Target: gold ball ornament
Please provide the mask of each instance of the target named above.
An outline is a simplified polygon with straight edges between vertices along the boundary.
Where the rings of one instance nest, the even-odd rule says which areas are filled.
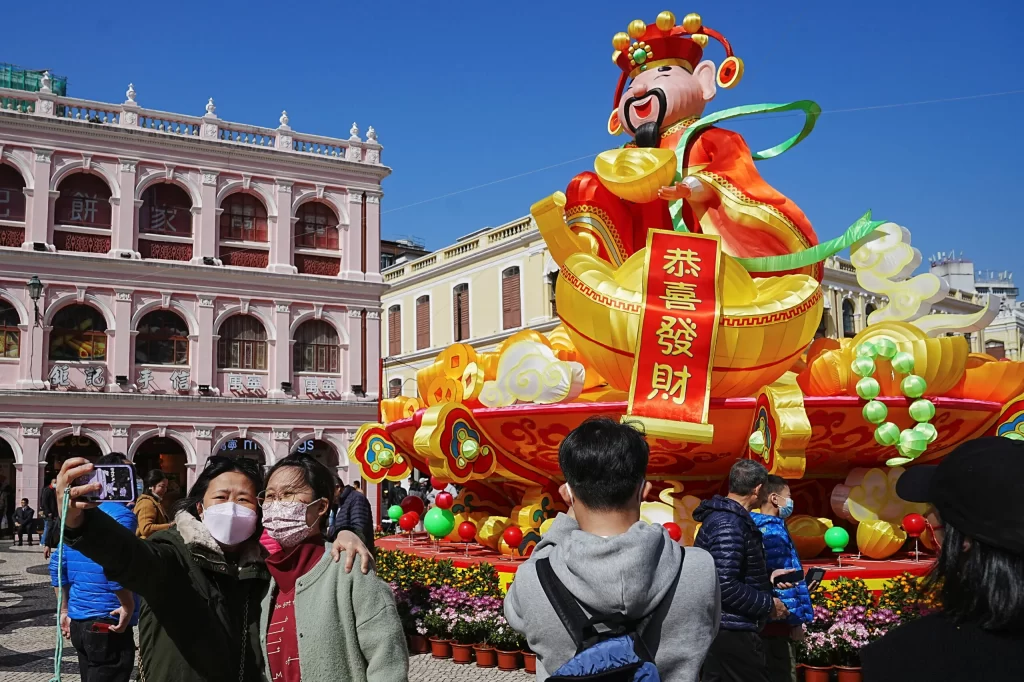
[[[618,50],[617,50],[612,53],[612,60],[613,64],[617,64],[619,56],[620,57],[622,53],[622,52]]]
[[[622,31],[614,35],[612,41],[613,47],[618,51],[622,51],[628,48],[630,44],[630,36]]]
[[[675,26],[676,18],[674,14],[670,11],[664,11],[659,13],[656,19],[656,26],[663,31],[667,31]]]
[[[630,22],[627,28],[628,35],[634,39],[638,39],[642,37],[646,31],[646,26],[645,22],[639,19],[637,19]]]
[[[744,64],[742,60],[734,55],[725,59],[719,67],[717,75],[717,82],[720,87],[727,89],[731,88],[737,85],[742,78],[744,70]]]
[[[695,34],[690,37],[695,43],[702,48],[706,48],[709,42],[709,36],[705,34]]]
[[[702,27],[702,19],[700,15],[696,13],[690,13],[684,17],[682,25],[687,32],[692,33],[698,30]]]

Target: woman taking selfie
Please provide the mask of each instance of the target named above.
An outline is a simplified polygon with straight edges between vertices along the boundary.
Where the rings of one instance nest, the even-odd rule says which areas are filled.
[[[260,607],[267,593],[269,577],[258,540],[261,530],[257,497],[263,486],[259,466],[248,459],[211,456],[186,498],[179,502],[174,526],[143,541],[98,510],[95,504],[82,498],[99,490],[100,484],[73,486],[65,523],[65,543],[100,565],[109,579],[140,595],[145,600],[140,619],[141,678],[149,682],[261,682],[265,668],[260,646]],[[64,462],[56,484],[59,505],[65,489],[81,476],[93,471],[93,465],[79,457]],[[370,554],[352,533],[341,533],[332,553],[336,561],[345,550],[350,568],[356,551],[363,557],[363,571],[369,571]]]
[[[169,480],[161,470],[153,469],[148,472],[145,478],[145,490],[135,503],[134,510],[138,520],[137,536],[145,539],[157,532],[168,529],[172,526],[162,506],[162,501],[168,489]]]
[[[408,655],[405,639],[390,587],[375,576],[344,572],[330,561],[324,539],[335,482],[333,474],[323,465],[307,455],[292,455],[277,463],[268,474],[266,491],[261,498],[264,525],[268,533],[282,548],[266,561],[272,580],[261,607],[262,620],[260,626],[270,679],[286,682],[349,681],[404,682],[408,675]]]

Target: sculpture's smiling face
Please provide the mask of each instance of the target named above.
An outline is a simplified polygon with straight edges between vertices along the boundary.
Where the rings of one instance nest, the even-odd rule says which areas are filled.
[[[709,60],[700,63],[692,74],[681,65],[664,65],[644,71],[635,77],[620,99],[618,111],[619,122],[628,133],[639,138],[648,138],[662,129],[684,119],[701,115],[707,102],[715,96],[715,67]],[[648,139],[638,139],[637,144],[643,146],[656,146]]]

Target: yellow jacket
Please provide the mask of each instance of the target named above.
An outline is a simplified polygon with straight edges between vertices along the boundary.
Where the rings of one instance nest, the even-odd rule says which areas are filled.
[[[150,494],[143,493],[138,499],[133,509],[138,519],[138,527],[136,533],[138,537],[145,539],[158,532],[171,527],[165,512],[156,497]]]

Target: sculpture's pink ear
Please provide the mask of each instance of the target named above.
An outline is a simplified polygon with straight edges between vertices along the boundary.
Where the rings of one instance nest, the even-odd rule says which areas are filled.
[[[711,101],[716,96],[716,68],[713,62],[708,59],[699,63],[694,70],[693,75],[701,85],[703,98],[705,102]]]

